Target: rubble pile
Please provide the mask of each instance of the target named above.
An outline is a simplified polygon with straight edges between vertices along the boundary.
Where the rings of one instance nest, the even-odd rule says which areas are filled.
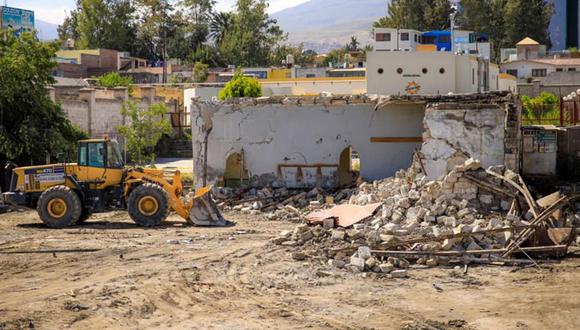
[[[367,205],[373,203],[382,203],[374,214],[351,226],[343,227],[339,225],[341,219],[332,218],[322,219],[306,215],[304,224],[298,225],[294,230],[281,233],[273,242],[280,245],[301,247],[300,258],[308,256],[319,258],[336,268],[346,268],[356,271],[368,271],[388,273],[398,270],[402,271],[393,273],[392,277],[403,277],[413,258],[417,264],[431,267],[450,263],[455,253],[503,249],[510,242],[515,228],[523,228],[529,225],[525,220],[532,217],[526,209],[518,208],[518,194],[517,188],[508,181],[517,182],[520,176],[501,165],[484,170],[478,161],[469,159],[438,180],[428,181],[415,164],[408,171],[398,171],[394,177],[371,183],[362,183],[348,201],[348,205]],[[388,248],[401,251],[402,256],[377,253]],[[348,217],[348,212],[343,212],[341,216]],[[524,214],[523,220],[518,214]]]
[[[254,215],[263,214],[268,220],[282,220],[298,222],[302,221],[303,216],[313,210],[323,207],[329,207],[335,203],[346,202],[356,189],[343,189],[333,192],[326,191],[320,188],[315,188],[308,190],[290,190],[286,188],[276,188],[266,187],[261,189],[251,188],[252,189],[219,188],[214,193],[218,201],[221,208],[226,211],[237,211],[245,214]]]

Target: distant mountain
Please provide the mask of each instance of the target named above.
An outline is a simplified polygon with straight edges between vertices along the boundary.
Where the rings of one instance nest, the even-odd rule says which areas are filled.
[[[371,33],[372,23],[379,18],[386,15],[389,0],[311,0],[297,6],[272,14],[272,17],[276,19],[283,30],[289,33],[289,42],[295,44],[304,43],[305,47],[321,53],[343,46],[350,40],[351,36],[356,36],[362,46],[371,43]]]
[[[50,23],[40,20],[36,19],[35,21],[35,25],[36,29],[38,32],[38,36],[40,40],[49,41],[49,40],[53,40],[58,38],[58,33],[57,31],[58,25]]]

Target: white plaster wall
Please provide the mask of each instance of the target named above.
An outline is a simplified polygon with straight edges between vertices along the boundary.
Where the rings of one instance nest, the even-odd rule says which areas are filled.
[[[409,83],[415,82],[420,85],[420,90],[417,95],[429,95],[446,94],[450,92],[457,93],[456,84],[456,75],[460,75],[465,76],[466,74],[457,71],[463,67],[456,65],[455,55],[445,52],[434,52],[430,53],[422,52],[396,52],[375,51],[367,53],[367,90],[369,94],[390,95],[404,95],[409,93],[405,90]],[[397,73],[398,68],[404,69],[402,74]],[[427,69],[427,74],[422,73],[423,68]],[[440,69],[444,69],[444,74],[440,73]],[[381,68],[383,73],[378,73]],[[470,73],[468,78],[471,79]]]
[[[318,95],[323,92],[329,92],[335,95],[358,95],[366,93],[366,82],[364,79],[358,80],[345,80],[337,79],[335,80],[314,80],[310,81],[306,80],[302,81],[260,81],[263,91],[263,96],[293,96]]]
[[[391,176],[398,170],[409,166],[413,152],[420,147],[420,143],[370,143],[371,137],[420,137],[423,129],[424,106],[415,104],[401,105],[391,105],[382,110],[374,111],[374,104],[340,105],[327,106],[321,105],[268,105],[237,108],[230,105],[222,105],[216,108],[202,106],[205,122],[197,109],[192,115],[194,137],[193,142],[195,172],[199,174],[203,173],[203,134],[200,127],[211,118],[213,129],[209,135],[208,152],[208,177],[211,183],[224,172],[226,159],[232,152],[243,152],[251,176],[277,176],[278,164],[299,164],[310,165],[317,164],[338,165],[341,152],[348,146],[359,152],[361,159],[361,174],[364,179],[373,180]],[[202,175],[196,177],[197,186],[201,184]]]
[[[532,69],[546,69],[548,75],[556,71],[556,67],[551,65],[536,62],[528,61],[515,61],[502,64],[501,67],[502,72],[507,72],[507,70],[518,70],[517,74],[520,81],[529,78],[531,78],[543,81],[546,77],[532,77]]]
[[[456,69],[455,73],[456,89],[453,93],[474,93],[478,92],[478,83],[480,78],[478,74],[479,68],[478,62],[476,58],[471,56],[455,56],[455,65]]]
[[[424,159],[424,163],[429,179],[435,179],[444,175],[456,165],[453,158],[456,156],[463,159],[472,158],[479,160],[484,167],[504,164],[504,142],[506,115],[505,111],[497,107],[488,107],[479,109],[461,109],[443,110],[428,108],[425,115],[425,140],[421,149]]]
[[[117,131],[117,127],[123,124],[123,117],[121,112],[123,101],[114,99],[96,99],[96,107],[92,113],[92,130],[93,136],[101,136],[106,133],[112,133]]]

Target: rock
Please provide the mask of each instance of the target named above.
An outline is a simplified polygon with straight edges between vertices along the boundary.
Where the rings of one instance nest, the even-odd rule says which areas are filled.
[[[390,273],[393,278],[406,278],[408,277],[407,270],[395,270]]]
[[[467,250],[468,251],[483,250],[483,248],[476,243],[474,242],[472,242],[468,245]]]
[[[364,232],[362,231],[357,230],[353,229],[350,229],[346,231],[346,234],[349,239],[354,240],[364,237]]]
[[[292,254],[292,258],[297,261],[301,261],[306,259],[307,256],[306,255],[304,252],[295,252],[293,253]]]
[[[346,235],[344,231],[338,230],[333,230],[331,236],[333,240],[343,241],[344,240]]]
[[[308,241],[312,239],[314,236],[312,232],[312,231],[309,230],[301,233],[300,233],[299,237],[299,241],[303,243]]]
[[[362,246],[358,248],[357,252],[357,256],[366,260],[367,259],[372,257],[370,256],[372,256],[370,247],[364,246]]]
[[[289,238],[287,237],[277,237],[273,239],[272,238],[272,242],[277,245],[280,245],[285,242],[289,240]]]
[[[356,267],[357,270],[362,272],[365,268],[365,259],[358,257],[353,256],[353,257],[350,258],[350,265]]]
[[[488,205],[493,203],[493,195],[481,194],[480,193],[479,199],[481,203]]]
[[[335,219],[333,218],[328,218],[323,220],[323,228],[327,229],[331,229],[335,228]]]
[[[372,257],[369,257],[365,262],[366,267],[369,269],[371,269],[376,266],[378,262],[376,258]]]
[[[425,264],[430,267],[434,267],[438,265],[438,263],[437,259],[433,258],[431,258],[427,260]]]
[[[378,266],[379,268],[381,273],[390,273],[395,270],[395,266],[389,263],[383,263]]]
[[[455,240],[453,239],[445,239],[442,244],[441,249],[445,251],[449,251],[450,250],[454,247],[455,243]]]
[[[345,266],[345,262],[341,260],[335,259],[329,259],[328,262],[329,265],[336,268],[343,268]]]

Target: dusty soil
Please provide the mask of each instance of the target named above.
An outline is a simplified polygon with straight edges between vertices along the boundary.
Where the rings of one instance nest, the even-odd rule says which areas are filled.
[[[268,243],[269,239],[285,229],[294,228],[293,223],[229,214],[228,218],[237,222],[235,227],[214,229],[189,227],[173,215],[164,228],[146,229],[135,226],[122,211],[92,217],[87,224],[70,229],[54,230],[42,226],[34,212],[15,212],[0,215],[0,329],[54,329],[59,328],[92,329],[112,328],[141,329],[151,328],[222,329],[304,328],[371,329],[578,329],[580,325],[580,259],[572,256],[560,264],[543,269],[525,268],[471,267],[467,275],[451,268],[412,269],[408,279],[392,279],[374,274],[362,274],[328,268],[322,260],[294,261],[289,249]],[[41,250],[46,253],[23,253]],[[444,289],[440,293],[432,284]]]

